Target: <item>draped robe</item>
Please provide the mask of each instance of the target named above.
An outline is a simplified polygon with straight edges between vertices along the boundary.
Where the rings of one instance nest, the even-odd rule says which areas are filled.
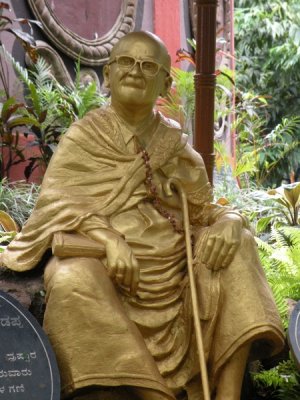
[[[112,283],[105,271],[105,259],[77,257],[52,258],[45,271],[45,284],[47,292],[47,304],[45,316],[45,328],[56,353],[61,373],[63,396],[68,396],[78,389],[92,385],[107,386],[130,385],[156,389],[168,399],[184,389],[190,399],[199,398],[199,370],[192,319],[184,237],[181,231],[175,231],[168,218],[154,207],[145,184],[146,172],[145,162],[137,149],[131,132],[111,108],[93,111],[72,126],[62,140],[47,170],[35,210],[22,231],[8,247],[3,258],[7,267],[17,271],[24,271],[35,267],[51,244],[55,233],[60,231],[89,236],[89,231],[95,229],[107,229],[125,238],[139,262],[140,280],[137,295],[131,295],[126,287]],[[211,204],[212,196],[202,159],[188,144],[178,125],[157,113],[148,134],[151,138],[147,146],[153,178],[162,207],[182,225],[182,216],[179,197],[176,193],[169,198],[163,189],[171,176],[179,179],[188,197],[191,227],[195,243],[194,252],[195,272],[199,295],[199,304],[211,387],[213,388],[222,367],[233,353],[246,342],[251,342],[267,353],[278,351],[284,342],[280,322],[272,296],[259,262],[254,241],[245,224],[241,245],[231,265],[225,270],[214,273],[201,264],[198,236],[223,215],[233,210]]]

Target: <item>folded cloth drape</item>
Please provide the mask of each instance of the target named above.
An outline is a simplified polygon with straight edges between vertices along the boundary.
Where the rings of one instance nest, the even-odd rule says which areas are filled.
[[[90,112],[83,120],[74,124],[62,140],[48,168],[36,208],[23,230],[9,246],[4,255],[4,262],[9,268],[19,271],[30,269],[36,265],[47,248],[51,246],[54,234],[59,231],[89,236],[89,231],[96,229],[107,229],[124,238],[131,247],[139,263],[140,281],[137,294],[133,297],[126,288],[115,284],[108,278],[105,268],[105,257],[82,257],[52,258],[45,270],[45,284],[47,292],[47,304],[45,316],[45,327],[57,356],[62,378],[63,396],[68,396],[77,390],[91,385],[107,386],[130,385],[156,389],[168,400],[184,389],[191,399],[199,398],[199,389],[195,385],[199,371],[193,329],[183,232],[174,230],[168,216],[172,214],[180,225],[183,221],[177,194],[171,198],[164,195],[164,187],[170,177],[179,179],[187,195],[194,241],[195,270],[200,297],[199,302],[210,381],[212,388],[221,368],[235,351],[246,342],[254,342],[266,355],[280,350],[284,342],[279,317],[257,255],[255,243],[245,224],[241,245],[231,265],[225,270],[214,273],[201,264],[198,243],[200,235],[222,215],[232,210],[212,204],[211,190],[201,157],[187,144],[179,126],[157,113],[153,124],[148,128],[151,139],[147,147],[157,195],[164,212],[154,207],[148,185],[143,184],[147,173],[141,154],[136,154],[135,140],[129,129],[119,121],[112,108]]]

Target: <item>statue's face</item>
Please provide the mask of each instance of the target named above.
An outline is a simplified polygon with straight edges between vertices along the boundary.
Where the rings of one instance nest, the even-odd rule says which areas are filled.
[[[160,45],[154,41],[144,37],[140,39],[134,38],[129,38],[125,40],[118,46],[118,50],[114,53],[110,62],[104,71],[106,81],[111,91],[112,103],[135,107],[154,106],[156,100],[160,94],[165,94],[171,84],[171,80],[165,66],[166,60],[161,51]],[[158,69],[156,72],[154,63],[158,64]]]

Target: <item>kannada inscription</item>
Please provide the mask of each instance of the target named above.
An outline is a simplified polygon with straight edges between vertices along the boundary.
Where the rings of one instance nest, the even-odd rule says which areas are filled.
[[[47,337],[38,323],[35,319],[22,305],[9,295],[0,291],[0,400],[60,400],[60,382],[58,370],[55,358]]]

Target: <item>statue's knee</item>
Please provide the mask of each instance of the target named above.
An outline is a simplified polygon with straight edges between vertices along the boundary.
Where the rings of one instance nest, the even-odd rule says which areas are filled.
[[[236,251],[233,259],[231,265],[231,271],[233,267],[236,273],[243,273],[248,268],[253,269],[255,265],[259,265],[259,259],[257,249],[257,245],[253,235],[249,230],[243,229],[239,246]],[[238,268],[241,272],[236,272]]]
[[[253,235],[249,229],[243,229],[242,232],[241,240],[240,245],[241,248],[246,247],[246,248],[253,247],[251,248],[255,247],[255,248],[257,247],[256,242]]]
[[[53,258],[47,266],[45,272],[44,278],[46,291],[48,292],[55,290],[56,294],[62,293],[65,296],[70,295],[78,289],[83,290],[84,287],[94,284],[95,280],[94,271],[97,260],[85,258],[64,258],[66,259]]]

